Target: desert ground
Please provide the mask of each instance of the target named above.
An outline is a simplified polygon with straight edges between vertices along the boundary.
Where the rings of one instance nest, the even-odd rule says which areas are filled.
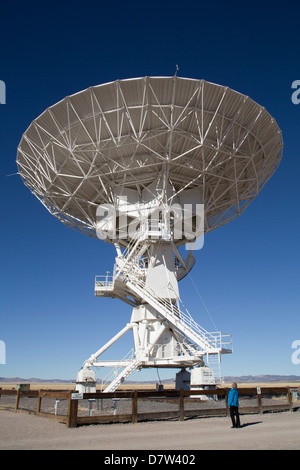
[[[271,413],[260,415],[241,415],[242,428],[232,430],[229,418],[222,417],[212,418],[203,418],[180,421],[145,422],[133,424],[92,425],[69,429],[63,424],[45,418],[5,411],[0,411],[0,450],[9,450],[125,450],[204,450],[300,450],[300,411],[290,412]]]

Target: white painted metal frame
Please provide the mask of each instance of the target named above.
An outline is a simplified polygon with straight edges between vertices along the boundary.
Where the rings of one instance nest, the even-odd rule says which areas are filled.
[[[143,190],[162,170],[179,195],[185,189],[200,187],[205,207],[205,232],[212,230],[240,215],[277,168],[282,154],[282,136],[276,122],[265,109],[246,96],[225,87],[199,80],[175,77],[147,77],[113,82],[93,87],[66,98],[48,109],[32,123],[24,134],[18,148],[17,165],[24,182],[49,211],[66,225],[95,237],[96,209],[99,204],[108,203],[114,204],[116,188],[123,187]]]
[[[140,256],[151,245],[146,237],[142,225],[134,240],[117,257],[113,276],[106,276],[96,277],[95,286],[95,295],[100,296],[116,297],[126,301],[125,293],[134,297],[136,306],[143,305],[149,313],[140,320],[135,319],[134,313],[130,322],[108,342],[88,359],[84,362],[83,369],[87,370],[93,367],[113,367],[116,372],[114,376],[108,375],[113,380],[105,387],[105,392],[113,391],[136,369],[152,367],[191,367],[202,364],[205,356],[210,364],[214,362],[216,380],[220,380],[220,366],[221,354],[227,354],[232,352],[231,335],[225,335],[220,332],[208,332],[198,324],[194,320],[188,311],[180,306],[179,299],[176,303],[168,298],[168,294],[164,297],[159,296],[155,290],[147,282],[148,268],[141,268]],[[134,342],[134,354],[130,359],[118,361],[102,361],[98,358],[105,352],[129,330],[133,330]],[[140,331],[146,324],[146,329],[153,330],[153,320],[160,324],[159,328],[151,339],[141,338]],[[164,247],[173,243],[165,235],[166,229],[162,224],[161,231],[161,239],[151,243],[153,250],[163,240]],[[160,343],[161,335],[166,331],[172,331],[169,343]],[[165,281],[168,277],[168,270],[166,266]],[[164,284],[164,277],[160,279]],[[148,235],[152,234],[147,231]]]

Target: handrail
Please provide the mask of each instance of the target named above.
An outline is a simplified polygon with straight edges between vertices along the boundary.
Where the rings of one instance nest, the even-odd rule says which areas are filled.
[[[96,287],[107,288],[113,288],[114,284],[114,276],[100,275],[96,275],[95,278],[95,289]]]
[[[230,346],[232,344],[230,335],[225,335],[220,332],[208,332],[195,321],[186,308],[184,311],[174,304],[168,299],[157,296],[154,290],[146,284],[143,280],[133,276],[129,279],[129,274],[136,270],[134,270],[133,263],[128,263],[128,269],[124,270],[125,280],[126,283],[130,282],[142,289],[143,293],[151,297],[153,302],[167,310],[168,314],[173,316],[175,320],[183,323],[184,327],[189,329],[194,335],[198,336],[199,340],[209,348],[218,349],[222,349],[225,345]],[[104,289],[113,289],[116,276],[102,275],[97,275],[95,278],[95,288],[100,287]],[[228,338],[226,342],[224,338]]]
[[[117,367],[115,367],[107,373],[105,377],[102,379],[101,386],[101,390],[103,390],[103,388],[107,383],[111,381],[111,378],[116,378],[118,375],[119,370],[123,367],[121,366]],[[133,360],[134,356],[134,348],[131,348],[131,349],[124,357],[120,362],[122,362],[128,360]]]
[[[140,230],[137,230],[134,235],[129,242],[127,246],[122,254],[124,258],[126,258],[128,254],[131,250],[135,243],[138,239],[140,232]]]
[[[182,321],[185,327],[189,329],[203,342],[210,348],[220,349],[222,347],[222,335],[219,331],[214,334],[208,332],[203,328],[195,322],[187,310],[187,314],[181,310],[175,305],[167,299],[162,298],[156,295],[152,288],[146,285],[146,283],[140,279],[132,278],[126,282],[130,281],[134,284],[138,285],[144,292],[150,296],[154,302],[159,304],[168,310],[170,314],[176,317],[176,320]],[[231,344],[231,342],[227,342],[223,344]]]
[[[139,366],[140,362],[137,358],[133,358],[129,363],[114,379],[106,388],[103,393],[108,393],[116,390],[122,381],[126,378]]]

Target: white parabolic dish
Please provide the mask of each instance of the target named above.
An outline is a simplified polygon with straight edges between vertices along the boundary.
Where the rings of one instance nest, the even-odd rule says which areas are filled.
[[[190,189],[198,188],[205,207],[205,232],[209,232],[240,215],[250,202],[254,199],[280,163],[283,146],[281,132],[276,122],[265,109],[250,98],[228,88],[201,80],[173,77],[149,77],[121,80],[92,87],[66,98],[49,108],[32,122],[22,137],[18,148],[17,163],[20,174],[25,184],[52,214],[68,226],[96,237],[96,210],[99,204],[116,204],[116,195],[131,189],[140,193],[161,174],[165,175],[172,190],[172,197]]]

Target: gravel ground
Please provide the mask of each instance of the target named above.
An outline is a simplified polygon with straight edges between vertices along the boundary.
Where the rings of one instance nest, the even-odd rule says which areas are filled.
[[[99,415],[110,415],[114,413],[123,414],[131,413],[131,398],[114,400],[110,399],[96,400],[89,403],[89,400],[79,400],[78,416],[88,416],[91,407],[94,416]],[[178,411],[178,399],[161,398],[161,399],[144,399],[138,398],[138,413],[149,412]],[[200,409],[225,409],[225,403],[224,399],[218,400],[209,400],[205,401],[195,400],[190,400],[185,399],[185,410]],[[56,403],[56,400],[51,398],[43,398],[42,401],[41,411],[54,414],[56,406],[57,414],[66,416],[68,408],[68,400],[61,400]],[[19,408],[34,411],[36,410],[37,398],[20,397]],[[263,398],[262,402],[264,406],[271,405],[287,404],[286,396],[273,398]],[[16,396],[2,395],[0,403],[1,407],[9,407],[14,409]],[[247,406],[256,406],[257,402],[256,398],[240,398],[240,407]]]
[[[193,450],[210,449],[250,450],[255,449],[300,450],[300,412],[291,412],[269,413],[261,415],[241,415],[241,429],[231,429],[230,419],[225,417],[192,419],[183,421],[170,421],[148,422],[132,424],[92,425],[69,429],[64,425],[49,419],[25,414],[0,411],[0,450],[12,449],[41,450],[89,450],[96,449],[106,451],[119,450]],[[102,451],[99,463],[105,455]],[[110,457],[111,452],[106,453]]]

